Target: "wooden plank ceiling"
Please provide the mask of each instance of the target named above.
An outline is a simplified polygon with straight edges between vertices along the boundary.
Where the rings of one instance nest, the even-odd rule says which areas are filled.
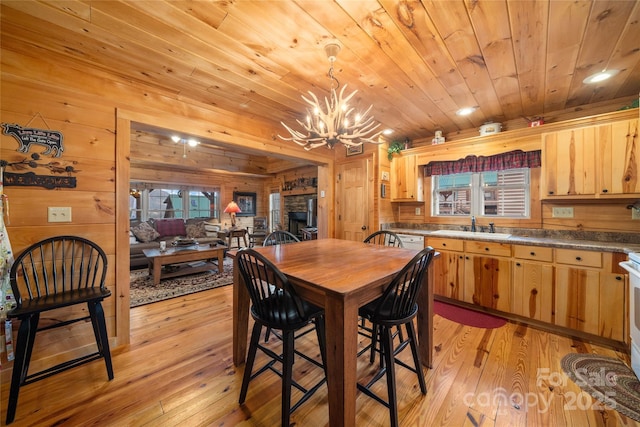
[[[334,68],[340,84],[359,90],[354,100],[359,109],[372,105],[374,118],[395,132],[393,138],[431,138],[437,129],[449,135],[477,128],[488,121],[506,122],[569,110],[587,110],[593,105],[626,101],[640,93],[640,1],[563,1],[487,0],[409,1],[391,0],[205,1],[1,1],[3,49],[20,49],[28,43],[181,99],[188,99],[264,119],[285,132],[279,122],[293,124],[304,117],[305,105],[300,96],[310,90],[324,98],[330,85],[324,45],[334,41],[342,47]],[[596,85],[583,85],[583,78],[603,69],[621,70],[613,79]],[[466,118],[456,115],[458,108],[473,106],[478,110]]]

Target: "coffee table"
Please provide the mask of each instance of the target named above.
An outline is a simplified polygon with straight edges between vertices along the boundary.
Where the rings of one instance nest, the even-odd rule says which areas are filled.
[[[204,245],[196,245],[180,247],[170,247],[163,251],[156,249],[144,249],[143,252],[148,261],[149,267],[149,274],[153,276],[153,281],[154,285],[158,285],[161,279],[186,275],[210,270],[215,266],[221,274],[223,270],[224,251],[228,248],[224,245],[211,246],[202,244]],[[162,271],[162,266],[169,264],[176,264],[176,269],[172,271]],[[203,262],[196,265],[191,265],[187,264],[201,260]],[[209,261],[217,258],[218,264]]]

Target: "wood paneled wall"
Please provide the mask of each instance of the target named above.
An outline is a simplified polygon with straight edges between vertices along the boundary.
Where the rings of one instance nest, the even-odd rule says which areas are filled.
[[[72,165],[76,171],[77,188],[48,190],[40,187],[4,187],[10,201],[7,229],[15,253],[19,253],[30,244],[50,236],[65,234],[79,235],[97,242],[109,256],[108,285],[113,294],[105,304],[108,329],[113,348],[129,342],[128,246],[127,194],[119,194],[116,188],[128,188],[129,177],[164,182],[183,182],[220,185],[223,202],[231,199],[233,191],[254,191],[262,196],[257,201],[257,214],[267,215],[268,197],[265,180],[258,177],[224,174],[190,174],[184,171],[169,172],[141,166],[130,171],[129,147],[132,123],[136,122],[173,129],[189,128],[189,134],[206,136],[233,145],[312,160],[332,162],[331,152],[307,153],[297,147],[272,139],[271,126],[253,118],[222,110],[213,106],[189,102],[177,94],[152,85],[141,87],[95,68],[84,68],[60,58],[48,56],[33,46],[24,46],[21,52],[5,50],[1,50],[2,86],[0,114],[3,122],[61,131],[64,136],[64,151],[60,159],[42,155],[41,163],[58,162],[62,166]],[[93,338],[91,328],[76,331],[75,326],[69,338],[52,331],[42,334],[33,357],[34,366],[46,365],[66,354],[70,343],[74,354],[83,353]],[[18,143],[12,136],[0,135],[0,159],[17,163],[33,154],[44,151],[43,147],[33,145],[29,153],[17,153]],[[48,206],[67,206],[72,208],[72,223],[47,223]],[[50,176],[50,171],[43,166],[28,171]],[[52,313],[50,318],[63,318],[65,313]],[[7,167],[7,172],[24,172],[11,167]],[[256,165],[257,171],[264,165]]]

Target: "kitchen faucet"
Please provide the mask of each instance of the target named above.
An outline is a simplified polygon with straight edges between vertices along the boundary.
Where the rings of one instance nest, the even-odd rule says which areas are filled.
[[[472,232],[476,232],[476,221],[475,216],[472,216],[471,219],[471,230]]]

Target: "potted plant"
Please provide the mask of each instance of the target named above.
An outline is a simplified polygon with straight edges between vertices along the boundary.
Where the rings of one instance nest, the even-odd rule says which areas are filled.
[[[387,151],[388,151],[388,159],[391,161],[393,159],[393,155],[394,153],[398,153],[404,149],[405,149],[405,143],[397,140],[394,140],[390,145]]]

